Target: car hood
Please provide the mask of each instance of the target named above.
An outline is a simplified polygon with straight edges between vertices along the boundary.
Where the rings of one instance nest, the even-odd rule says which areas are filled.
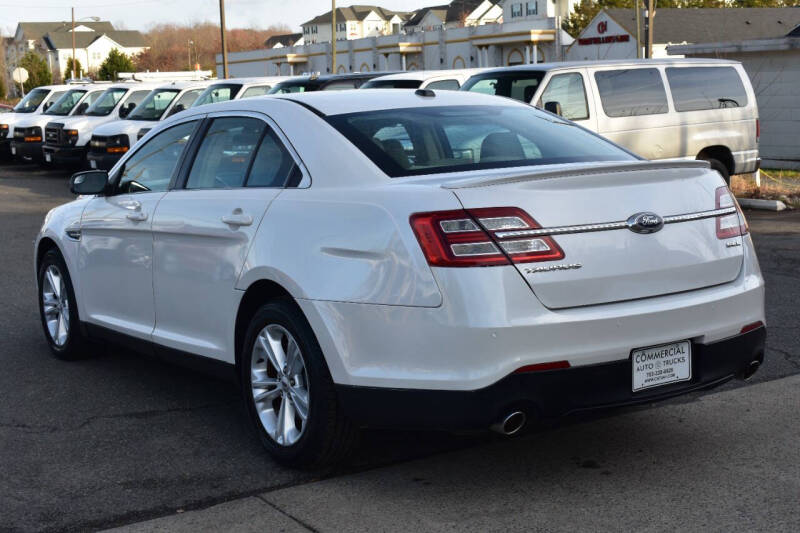
[[[94,130],[93,135],[110,136],[124,134],[135,137],[140,129],[144,127],[151,127],[159,122],[155,121],[120,120],[119,120],[117,120],[98,127]]]

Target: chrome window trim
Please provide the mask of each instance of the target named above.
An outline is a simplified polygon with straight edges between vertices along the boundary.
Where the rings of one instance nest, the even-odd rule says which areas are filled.
[[[582,225],[562,226],[525,230],[501,232],[496,232],[496,238],[503,239],[521,237],[528,237],[582,233],[623,229],[628,228],[627,221],[616,221],[612,222]],[[724,208],[685,214],[664,216],[663,221],[665,225],[668,224],[685,222],[727,215],[736,213],[736,207],[733,206]]]

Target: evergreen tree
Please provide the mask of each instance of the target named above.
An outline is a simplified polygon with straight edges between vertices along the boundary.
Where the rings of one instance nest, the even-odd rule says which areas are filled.
[[[66,79],[72,78],[73,66],[73,61],[74,63],[75,78],[81,78],[83,73],[82,70],[82,66],[80,60],[72,57],[68,57],[66,64],[66,68],[64,73],[62,77]]]
[[[102,80],[116,80],[119,72],[133,72],[135,68],[134,64],[130,57],[122,53],[114,47],[109,53],[107,57],[101,65],[98,71],[98,78]]]
[[[28,73],[28,79],[23,85],[26,93],[35,88],[44,85],[48,85],[52,83],[52,74],[48,67],[47,62],[38,54],[32,51],[28,51],[19,62],[18,66],[26,69]]]

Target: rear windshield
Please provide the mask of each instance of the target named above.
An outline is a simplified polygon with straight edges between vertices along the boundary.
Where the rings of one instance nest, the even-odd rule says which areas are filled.
[[[489,73],[481,74],[469,78],[462,87],[461,90],[508,97],[527,103],[530,103],[546,72],[538,71],[522,71],[518,72]]]
[[[287,81],[276,84],[267,94],[280,94],[299,93],[316,90],[316,86],[311,86],[308,80],[302,80],[298,81]]]
[[[112,112],[120,100],[127,91],[125,88],[110,88],[105,91],[98,99],[87,111],[85,114],[88,116],[107,116]]]
[[[144,120],[155,121],[159,120],[180,91],[177,89],[157,89],[153,91],[140,103],[136,107],[126,118],[132,120]]]
[[[242,86],[241,84],[217,84],[209,87],[204,90],[194,103],[192,107],[197,107],[197,106],[232,100],[236,97]]]
[[[447,106],[373,111],[330,116],[326,120],[356,146],[389,176],[395,177],[497,168],[579,162],[636,160],[634,156],[600,137],[569,122],[554,118],[532,108],[517,106]]]
[[[64,116],[68,115],[86,93],[86,90],[70,90],[61,96],[44,114],[51,115]]]
[[[368,81],[361,86],[362,89],[376,88],[389,89],[418,89],[423,82],[420,80],[405,80],[401,79],[391,80],[384,80],[375,79]]]
[[[14,112],[21,113],[33,113],[45,99],[50,92],[50,90],[44,89],[34,89],[14,107]]]
[[[666,68],[666,72],[676,110],[680,112],[738,107],[745,107],[748,101],[745,89],[738,73],[733,67],[687,67],[675,68]]]

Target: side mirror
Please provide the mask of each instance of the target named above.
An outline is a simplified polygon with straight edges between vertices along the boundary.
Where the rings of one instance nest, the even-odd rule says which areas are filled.
[[[47,111],[54,103],[55,102],[51,101],[45,104],[43,108],[43,111]]]
[[[562,109],[560,103],[556,101],[549,101],[544,104],[544,109],[549,112],[557,115],[562,116]]]
[[[127,117],[130,113],[136,106],[136,104],[132,102],[129,103],[124,105],[120,108],[119,115],[122,119],[123,118]]]
[[[176,104],[172,109],[170,112],[170,116],[174,114],[178,113],[184,110],[185,110],[185,106],[182,104]]]
[[[87,102],[82,102],[84,103],[79,104],[74,114],[75,115],[82,115],[88,109],[89,105]]]
[[[97,170],[91,170],[89,171],[79,172],[73,175],[70,179],[70,191],[75,194],[82,195],[93,195],[100,194],[106,191],[109,177],[107,171]]]

